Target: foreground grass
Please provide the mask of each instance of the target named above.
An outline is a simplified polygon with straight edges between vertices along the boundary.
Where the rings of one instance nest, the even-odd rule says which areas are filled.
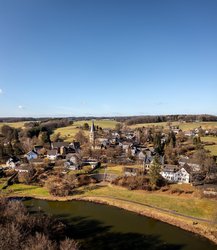
[[[80,196],[105,196],[124,199],[134,202],[138,202],[174,211],[190,216],[207,219],[212,219],[215,214],[215,210],[217,205],[217,201],[206,199],[205,198],[201,199],[190,196],[190,197],[165,194],[156,192],[135,191],[131,191],[121,187],[110,185],[98,188],[83,187],[79,190],[85,192]]]
[[[132,191],[126,189],[122,187],[111,185],[110,184],[105,186],[94,185],[86,186],[78,188],[79,194],[72,196],[66,197],[66,199],[78,198],[87,197],[99,197],[101,196],[108,197],[108,199],[115,198],[120,199],[124,199],[130,202],[138,202],[146,205],[150,205],[170,210],[175,211],[184,215],[192,216],[200,218],[208,219],[212,220],[216,214],[217,201],[204,198],[196,198],[191,195],[187,196],[166,194],[161,192]],[[8,196],[8,195],[19,196],[29,196],[47,199],[54,199],[58,198],[49,194],[48,190],[44,187],[40,187],[31,185],[19,184],[15,184],[2,191],[2,194]],[[132,205],[137,206],[136,203]],[[0,184],[0,188],[3,186]]]

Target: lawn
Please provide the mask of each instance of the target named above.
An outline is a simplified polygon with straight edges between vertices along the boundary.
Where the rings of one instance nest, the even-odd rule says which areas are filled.
[[[49,193],[47,189],[43,187],[33,186],[34,185],[18,184],[13,184],[13,185],[8,187],[6,190],[2,190],[2,193],[3,195],[6,194],[10,195],[11,194],[19,196],[31,196],[44,197],[48,197],[49,195]],[[1,189],[3,185],[1,183],[0,185],[0,189]]]
[[[84,123],[89,123],[87,124],[91,125],[92,121],[91,121],[81,120],[83,121],[78,121],[74,122],[74,124],[70,126],[59,128],[54,131],[55,134],[60,133],[61,137],[65,138],[65,141],[69,141],[69,142],[73,140],[75,135],[79,130],[79,128],[81,125],[82,127]],[[104,119],[106,120],[95,120],[94,122],[95,126],[98,126],[103,128],[107,128],[114,129],[117,123],[116,121],[112,120],[108,120]],[[85,134],[88,135],[89,131],[84,131]]]
[[[118,165],[112,164],[108,164],[106,168],[105,169],[105,165],[103,165],[99,168],[94,171],[94,173],[107,173],[119,175],[123,175],[123,169],[124,165]],[[142,168],[145,168],[141,165],[134,165],[129,167],[138,168],[144,169]]]

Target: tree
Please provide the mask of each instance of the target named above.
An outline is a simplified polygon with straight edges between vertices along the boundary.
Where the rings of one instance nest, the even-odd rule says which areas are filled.
[[[193,138],[193,143],[196,147],[197,149],[201,149],[202,147],[202,143],[201,142],[200,135],[199,137],[198,135]]]
[[[123,125],[121,123],[117,123],[115,126],[115,130],[120,131],[122,129]]]
[[[79,142],[80,142],[81,146],[82,145],[88,142],[88,140],[83,131],[81,130],[80,130],[75,134],[74,139]]]
[[[161,134],[162,133],[159,132],[155,133],[154,138],[154,144],[155,150],[158,154],[162,154],[163,153],[164,145],[161,141]]]
[[[89,130],[89,124],[88,123],[84,123],[83,126],[84,131],[85,130]]]
[[[178,163],[177,156],[178,158],[177,151],[175,148],[173,148],[171,144],[170,144],[166,146],[164,151],[165,161],[169,164],[176,164]]]
[[[150,183],[152,186],[153,187],[155,188],[157,185],[159,180],[162,178],[160,173],[161,171],[161,166],[157,158],[158,157],[155,157],[150,167],[149,171],[149,175]]]
[[[211,172],[215,172],[216,170],[216,163],[212,157],[206,152],[207,151],[203,149],[199,149],[195,151],[192,157],[191,162],[194,163],[199,164],[201,166],[201,170],[207,173]]]

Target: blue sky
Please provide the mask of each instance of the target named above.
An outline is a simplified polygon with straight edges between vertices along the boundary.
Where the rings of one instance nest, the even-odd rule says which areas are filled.
[[[50,116],[127,115],[199,113],[217,114],[217,0],[211,0],[76,0],[0,0],[0,116]]]

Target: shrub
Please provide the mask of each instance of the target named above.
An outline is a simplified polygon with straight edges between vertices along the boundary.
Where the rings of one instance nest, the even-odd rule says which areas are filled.
[[[4,199],[0,199],[0,249],[15,250],[13,249],[34,250],[57,250],[70,249],[74,250],[78,249],[77,243],[72,239],[65,239],[66,230],[66,226],[62,223],[51,217],[44,215],[30,215],[27,211],[25,207],[21,202],[17,201],[11,201]]]

